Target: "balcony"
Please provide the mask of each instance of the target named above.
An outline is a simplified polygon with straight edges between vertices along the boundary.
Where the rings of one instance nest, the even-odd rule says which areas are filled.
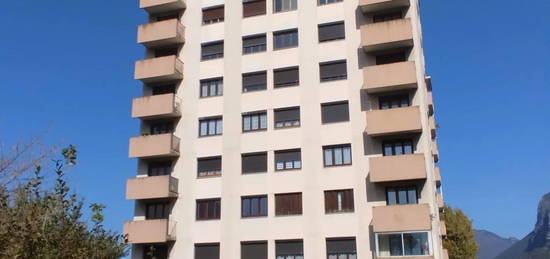
[[[135,65],[135,79],[140,80],[145,83],[150,83],[183,79],[183,63],[174,55],[172,56],[168,56],[148,59],[137,61]]]
[[[447,234],[446,225],[445,221],[440,221],[440,235],[442,236],[446,236]]]
[[[438,162],[439,160],[439,152],[437,140],[433,139],[431,144],[432,148],[432,153],[434,161],[434,162]]]
[[[129,156],[131,158],[144,158],[167,157],[172,157],[179,156],[179,138],[170,133],[166,134],[153,135],[134,137],[130,139]]]
[[[439,187],[441,186],[442,177],[441,176],[440,169],[437,165],[434,169],[435,171],[434,170],[435,178],[436,186]]]
[[[148,13],[153,14],[163,13],[167,12],[180,10],[185,9],[186,5],[184,0],[140,0],[140,8],[141,8],[147,11]]]
[[[445,206],[445,205],[442,194],[438,192],[437,194],[436,192],[436,201],[439,209],[443,209]]]
[[[127,235],[128,243],[133,244],[165,243],[171,241],[175,241],[175,222],[171,221],[167,219],[157,219],[153,220],[139,220],[126,222],[124,226],[124,234]]]
[[[372,223],[374,232],[399,232],[408,231],[431,230],[431,222],[430,209],[428,204],[413,204],[411,205],[402,205],[380,206],[373,208],[373,218]]]
[[[429,122],[431,137],[433,139],[435,139],[437,135],[437,124],[435,119],[435,115],[434,117],[433,115],[429,117]]]
[[[157,95],[136,98],[133,100],[132,111],[132,118],[153,119],[171,117],[180,117],[180,103],[178,98],[172,93],[167,94]]]
[[[368,53],[401,48],[414,46],[413,37],[411,19],[407,18],[408,19],[401,19],[382,22],[365,24],[360,27],[361,32],[362,46],[364,51]]]
[[[407,7],[410,5],[409,0],[360,0],[359,2],[359,6],[362,11],[364,14],[368,14],[376,12],[388,10]]]
[[[417,79],[415,63],[416,62],[411,61],[407,62],[402,62],[380,65],[369,66],[363,69],[364,79],[364,85],[363,87],[369,94],[409,89],[417,89]]]
[[[409,107],[397,108],[392,109],[368,111],[366,115],[367,123],[366,132],[369,136],[374,137],[407,133],[415,133],[422,132],[422,127],[420,115],[420,110],[418,106],[413,106]]]
[[[127,180],[127,189],[126,198],[129,200],[152,199],[171,198],[176,198],[178,195],[178,179],[170,176],[154,176],[150,177],[140,177]]]
[[[138,31],[138,43],[142,44],[147,47],[163,47],[161,46],[180,44],[184,43],[184,27],[178,19],[172,19],[170,20],[162,21],[150,23],[148,24],[140,25]]]
[[[427,94],[427,99],[429,100],[427,100],[429,112],[429,115],[433,115],[434,111],[433,96],[433,95],[432,91],[428,91]]]
[[[412,154],[410,155],[387,156],[379,157],[371,157],[369,160],[370,181],[374,183],[381,183],[399,181],[421,180],[427,178],[426,168],[424,154]]]

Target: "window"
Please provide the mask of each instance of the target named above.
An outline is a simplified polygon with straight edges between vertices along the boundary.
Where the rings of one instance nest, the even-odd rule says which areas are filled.
[[[352,188],[347,190],[341,190],[325,191],[325,211],[326,213],[353,212],[354,210],[354,197]]]
[[[198,178],[203,177],[220,176],[222,172],[221,173],[222,167],[222,158],[219,156],[215,157],[207,158],[200,158],[197,160],[198,166],[197,164],[198,172]]]
[[[275,124],[275,128],[297,127],[300,126],[300,108],[298,107],[292,107],[290,108],[283,108],[274,110]]]
[[[332,3],[341,2],[344,0],[319,0],[319,5],[324,5]]]
[[[218,42],[203,43],[201,49],[201,59],[204,60],[208,60],[220,58],[223,58],[224,54],[224,49],[223,51],[224,46],[224,42],[222,41],[216,41]]]
[[[172,133],[174,129],[174,122],[170,122],[155,122],[150,125],[150,134],[153,135],[163,134]]]
[[[262,152],[260,153],[242,154],[242,173],[244,174],[259,173],[267,172],[267,152]]]
[[[154,56],[157,57],[162,57],[169,56],[178,55],[178,48],[165,48],[163,49],[155,49],[154,52]]]
[[[410,106],[409,98],[409,94],[404,94],[400,95],[384,96],[379,97],[379,108],[383,110],[384,109],[389,109],[402,107],[406,107]]]
[[[324,161],[324,166],[327,167],[331,166],[348,165],[352,165],[351,151],[351,147],[350,143],[345,145],[331,146],[327,146],[323,147]]]
[[[242,125],[243,132],[266,130],[267,128],[267,113],[264,111],[260,112],[258,112],[243,114],[242,117],[243,127]]]
[[[168,246],[164,244],[156,244],[152,245],[144,245],[143,252],[143,259],[167,259],[168,257]]]
[[[327,259],[357,259],[356,248],[356,243],[355,238],[332,238],[326,240]]]
[[[297,0],[274,0],[274,12],[279,12],[295,10],[297,9]]]
[[[402,62],[407,61],[406,55],[405,52],[395,52],[397,53],[381,54],[376,56],[376,65],[381,65],[399,62]]]
[[[278,171],[283,170],[300,169],[301,167],[301,150],[299,149],[295,149],[293,150],[275,151],[275,170]]]
[[[414,232],[412,233],[390,233],[386,234],[378,233],[376,235],[377,249],[377,253],[379,257],[397,256],[409,256],[430,255],[431,251],[431,246],[429,240],[429,232]]]
[[[343,20],[342,22],[338,22],[325,24],[318,25],[318,36],[319,42],[331,41],[333,40],[344,39],[345,37],[345,28]]]
[[[243,92],[248,92],[252,91],[265,90],[267,87],[267,71],[263,71],[259,72],[256,72],[243,74],[242,76]]]
[[[241,259],[267,259],[268,257],[268,252],[267,241],[254,241],[252,242],[241,242]]]
[[[291,67],[287,68],[283,68],[274,70],[274,86],[275,88],[299,85],[299,68],[297,67]]]
[[[224,6],[222,5],[220,6],[213,7],[209,8],[206,8],[202,10],[203,16],[203,24],[210,24],[214,23],[223,22],[224,20]]]
[[[219,243],[212,243],[210,244],[195,244],[195,259],[219,259],[220,257],[220,250]]]
[[[404,18],[403,17],[403,12],[399,10],[400,11],[396,11],[388,13],[377,14],[373,15],[373,22],[376,23],[381,22],[395,20]]]
[[[248,54],[267,51],[266,50],[266,34],[263,34],[259,35],[255,35],[243,37],[243,54]]]
[[[199,120],[199,136],[207,136],[220,135],[223,133],[223,129],[222,122],[223,122],[222,118],[209,118],[207,119],[203,119]]]
[[[322,123],[327,123],[342,122],[349,121],[349,112],[348,103],[346,100],[345,102],[341,102],[327,103],[321,104],[321,111]]]
[[[208,79],[202,80],[200,82],[200,97],[202,98],[216,96],[222,96],[223,94],[223,78],[216,78],[212,79]]]
[[[167,219],[169,215],[169,209],[170,211],[169,203],[167,202],[162,202],[158,203],[152,203],[146,204],[145,217],[147,220],[154,219]]]
[[[302,215],[302,193],[287,193],[283,194],[275,194],[275,212],[276,216],[298,215]]]
[[[221,209],[221,201],[220,197],[215,199],[211,199],[197,200],[196,203],[196,210],[197,208],[196,215],[196,219],[199,220],[205,220],[220,219]]]
[[[335,61],[320,63],[320,81],[323,82],[347,79],[347,64],[345,60],[341,60],[339,61]]]
[[[298,46],[298,30],[296,29],[290,29],[292,30],[288,30],[276,32],[273,33],[274,37],[274,50],[278,49],[294,47]]]
[[[413,141],[411,140],[393,140],[391,141],[384,141],[383,144],[383,155],[386,156],[402,155],[407,154],[411,154],[414,152]]]
[[[170,84],[166,85],[161,85],[152,87],[152,95],[159,95],[171,93],[175,93],[176,91],[176,85],[174,84]]]
[[[258,15],[262,15],[266,14],[266,0],[243,0],[243,17],[249,17]]]
[[[267,213],[268,210],[267,205],[268,207],[267,195],[263,195],[259,196],[256,196],[242,197],[242,217],[260,217],[267,216],[268,212]]]
[[[304,259],[303,246],[303,240],[277,240],[275,243],[276,255],[276,259]]]
[[[412,186],[407,186],[409,187],[390,187],[386,188],[387,205],[408,204],[417,204],[418,202],[418,196],[416,187]]]
[[[149,162],[148,165],[148,176],[155,176],[170,175],[172,171],[172,161],[157,161],[153,162]]]

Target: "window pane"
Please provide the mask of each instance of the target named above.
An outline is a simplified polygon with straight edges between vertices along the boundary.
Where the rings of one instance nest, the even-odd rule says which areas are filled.
[[[405,142],[404,150],[404,154],[411,154],[413,153],[413,149],[412,144],[411,142]]]
[[[388,205],[393,205],[397,204],[397,199],[396,190],[393,188],[388,188],[387,193],[387,201]]]
[[[260,126],[262,129],[266,129],[267,127],[267,114],[262,114],[260,117]]]
[[[262,197],[261,200],[261,207],[260,214],[263,215],[267,215],[267,197]]]
[[[208,130],[207,123],[209,122],[205,121],[201,121],[200,124],[200,135],[203,136],[207,135],[207,128]]]
[[[333,149],[334,155],[334,160],[335,158],[334,164],[337,165],[341,165],[343,163],[342,158],[342,149],[340,148],[335,148]]]
[[[216,134],[221,134],[223,133],[222,120],[220,119],[217,120],[216,130]]]
[[[216,120],[209,120],[208,123],[209,123],[208,128],[208,133],[209,135],[213,135],[217,132],[215,130],[216,128]]]
[[[250,116],[246,116],[244,117],[243,118],[243,127],[244,125],[243,129],[246,131],[251,130],[251,120]]]
[[[393,256],[401,256],[403,255],[402,246],[401,234],[391,234],[390,236],[389,234],[390,255]]]
[[[218,83],[217,91],[217,95],[223,95],[223,81],[220,80]]]
[[[259,126],[259,119],[258,115],[255,115],[251,116],[251,129],[253,130],[257,130]]]
[[[398,192],[399,205],[400,204],[407,204],[407,191],[403,189],[400,189]]]
[[[391,144],[384,144],[384,156],[389,156],[393,155],[393,151],[392,146]]]
[[[419,203],[417,201],[417,195],[416,188],[412,188],[408,190],[408,200],[409,204],[415,204]]]
[[[351,147],[345,147],[344,146],[343,151],[344,164],[351,164]]]
[[[396,143],[395,146],[395,155],[399,155],[403,154],[403,148],[402,143],[398,142],[400,143]]]
[[[427,231],[422,233],[407,233],[403,234],[403,239],[405,251],[404,250],[406,256],[415,255],[427,255],[430,253],[430,249],[428,239],[428,235]]]
[[[332,149],[325,149],[324,153],[325,159],[325,165],[328,166],[333,165],[332,156]]]
[[[243,216],[250,216],[251,206],[251,200],[249,199],[243,199]]]

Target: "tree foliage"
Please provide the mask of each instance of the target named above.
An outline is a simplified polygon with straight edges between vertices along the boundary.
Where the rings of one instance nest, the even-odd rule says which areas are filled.
[[[77,150],[73,145],[62,150],[62,158],[53,161],[54,166],[55,180],[52,187],[45,183],[47,178],[42,172],[42,166],[36,165],[34,169],[34,176],[28,180],[20,181],[18,185],[10,189],[7,185],[0,185],[0,258],[47,259],[68,259],[79,258],[104,259],[119,258],[127,254],[127,249],[122,235],[106,230],[103,225],[104,217],[101,211],[106,207],[99,204],[92,204],[90,208],[92,213],[90,226],[82,217],[83,200],[71,191],[65,179],[66,168],[76,164]]]
[[[448,250],[450,259],[476,259],[479,250],[479,246],[475,238],[475,233],[472,226],[472,222],[461,209],[453,209],[450,207],[445,207],[444,218],[446,224],[447,236],[443,241],[444,248]]]

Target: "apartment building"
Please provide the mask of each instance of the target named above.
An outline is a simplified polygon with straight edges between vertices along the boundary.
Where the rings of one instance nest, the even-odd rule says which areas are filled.
[[[132,117],[141,120],[140,133],[130,139],[129,156],[137,160],[137,176],[127,181],[127,199],[135,201],[134,218],[125,223],[124,230],[132,247],[132,258],[225,259],[347,259],[394,258],[439,259],[448,257],[441,240],[446,234],[444,222],[440,220],[443,207],[442,194],[431,79],[426,76],[418,0],[140,0],[140,7],[148,13],[148,22],[138,27],[138,43],[146,48],[145,58],[135,63],[135,78],[143,83],[143,96],[133,100]]]

